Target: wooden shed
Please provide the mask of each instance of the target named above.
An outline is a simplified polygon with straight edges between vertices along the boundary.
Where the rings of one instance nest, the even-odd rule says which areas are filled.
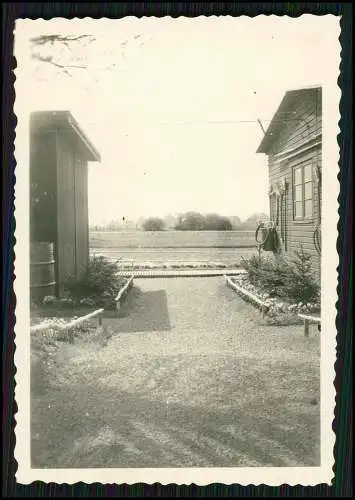
[[[30,220],[30,231],[31,243],[46,242],[52,244],[54,255],[55,292],[59,297],[62,293],[63,284],[68,277],[80,277],[87,269],[89,256],[88,217],[88,162],[100,162],[100,155],[81,129],[69,111],[33,112],[30,119],[30,195],[31,199]]]
[[[282,252],[292,252],[302,245],[304,250],[312,256],[316,276],[320,281],[320,260],[321,202],[322,198],[321,185],[322,157],[322,90],[319,86],[296,89],[286,92],[256,152],[266,154],[268,159],[269,182],[270,216],[276,227]]]

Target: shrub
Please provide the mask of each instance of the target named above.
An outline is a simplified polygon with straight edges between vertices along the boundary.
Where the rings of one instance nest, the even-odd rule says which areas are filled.
[[[247,260],[242,258],[241,263],[242,267],[247,271],[248,280],[262,291],[267,293],[272,297],[286,298],[295,302],[309,303],[316,302],[319,297],[319,286],[314,280],[312,272],[311,256],[301,248],[295,252],[293,257],[287,259],[283,257],[273,258],[269,258],[262,256],[253,256]]]
[[[319,294],[319,286],[315,281],[313,276],[311,256],[303,250],[302,245],[300,249],[295,252],[293,257],[290,261],[290,267],[291,271],[287,278],[285,285],[288,294],[294,301],[305,303],[317,301]]]
[[[286,260],[282,258],[275,259],[271,259],[263,257],[252,256],[249,260],[242,258],[241,265],[247,272],[249,280],[252,284],[260,288],[263,292],[267,292],[272,297],[285,297],[286,293],[284,289],[285,280],[286,280],[291,271]]]
[[[142,226],[145,231],[163,231],[165,227],[165,224],[163,219],[156,217],[152,217],[147,219],[143,222]]]
[[[117,267],[115,263],[110,262],[102,256],[94,257],[90,260],[87,272],[82,278],[78,279],[69,277],[65,286],[71,297],[75,300],[79,302],[83,299],[91,299],[95,305],[106,307],[110,307],[114,305],[114,300],[119,290],[124,285],[124,279],[117,276]]]

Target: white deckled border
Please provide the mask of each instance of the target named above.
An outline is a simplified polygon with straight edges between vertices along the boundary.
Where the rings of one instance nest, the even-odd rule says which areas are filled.
[[[322,322],[324,326],[321,349],[321,465],[312,467],[246,467],[164,468],[36,469],[31,467],[30,452],[31,425],[30,418],[30,341],[28,330],[30,320],[29,281],[29,209],[28,185],[29,157],[28,85],[24,69],[28,47],[21,41],[24,35],[31,35],[41,32],[59,32],[64,27],[67,33],[82,33],[85,25],[85,31],[105,32],[116,20],[104,18],[98,19],[20,19],[16,20],[15,37],[15,56],[17,60],[15,89],[16,97],[14,109],[17,119],[15,146],[16,170],[15,201],[15,255],[14,291],[17,297],[16,312],[14,363],[16,367],[15,401],[18,409],[14,416],[15,422],[16,444],[14,452],[17,463],[16,482],[27,485],[35,481],[74,484],[79,481],[91,484],[96,482],[126,484],[146,483],[206,485],[217,482],[227,484],[279,486],[283,484],[313,486],[323,483],[331,485],[334,478],[334,454],[335,434],[332,427],[334,416],[336,390],[334,385],[336,353],[336,311],[339,256],[336,245],[339,218],[338,207],[339,183],[338,178],[339,145],[336,138],[339,133],[339,104],[341,92],[337,83],[340,61],[340,16],[304,14],[293,20],[287,16],[259,15],[253,18],[224,16],[198,17],[194,19],[165,17],[161,18],[128,16],[119,21],[123,26],[132,23],[180,24],[182,28],[192,22],[203,25],[210,34],[210,23],[222,23],[231,22],[246,25],[257,25],[261,28],[271,22],[298,24],[317,18],[317,22],[323,22],[323,32],[327,34],[327,74],[322,75],[323,93],[323,176],[324,195],[322,201],[323,224],[328,231],[322,250]]]
[[[262,315],[264,318],[265,313],[266,313],[270,306],[255,295],[233,282],[228,276],[224,275],[224,277],[228,286],[232,288],[239,293],[244,296],[251,300],[251,302],[255,304],[261,308]]]

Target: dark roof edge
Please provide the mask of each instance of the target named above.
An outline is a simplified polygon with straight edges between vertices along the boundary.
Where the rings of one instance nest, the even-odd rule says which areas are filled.
[[[83,131],[76,120],[75,119],[71,114],[72,113],[68,112],[68,117],[67,119],[69,124],[73,129],[80,139],[91,153],[94,159],[93,161],[101,162],[101,158],[100,154],[92,143]]]
[[[84,147],[88,154],[87,161],[95,161],[100,162],[101,158],[100,154],[90,140],[83,131],[73,116],[70,111],[35,111],[31,113],[31,121],[39,120],[40,125],[42,120],[42,126],[46,124],[46,120],[48,120],[47,123],[55,126],[68,127],[72,130],[75,135],[79,140]]]
[[[287,101],[292,101],[292,96],[299,92],[308,92],[314,90],[321,90],[323,86],[319,85],[311,85],[313,86],[308,86],[290,90],[285,93],[263,137],[256,152],[257,153],[262,153],[267,154],[269,150],[270,143],[272,143],[271,132],[275,125],[277,121],[278,116],[285,107],[287,109],[288,105]],[[284,120],[280,119],[280,123]]]

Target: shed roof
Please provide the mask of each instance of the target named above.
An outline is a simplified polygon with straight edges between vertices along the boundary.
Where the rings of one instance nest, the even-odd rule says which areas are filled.
[[[257,153],[268,153],[273,142],[282,126],[293,118],[288,115],[293,104],[299,100],[303,99],[305,95],[321,90],[322,86],[318,85],[313,86],[309,86],[287,91],[284,96],[266,131],[264,136],[257,150]]]
[[[101,156],[87,136],[85,134],[75,119],[69,111],[39,111],[31,113],[31,131],[38,132],[46,130],[62,130],[71,132],[79,143],[85,159],[88,161],[101,161]]]

